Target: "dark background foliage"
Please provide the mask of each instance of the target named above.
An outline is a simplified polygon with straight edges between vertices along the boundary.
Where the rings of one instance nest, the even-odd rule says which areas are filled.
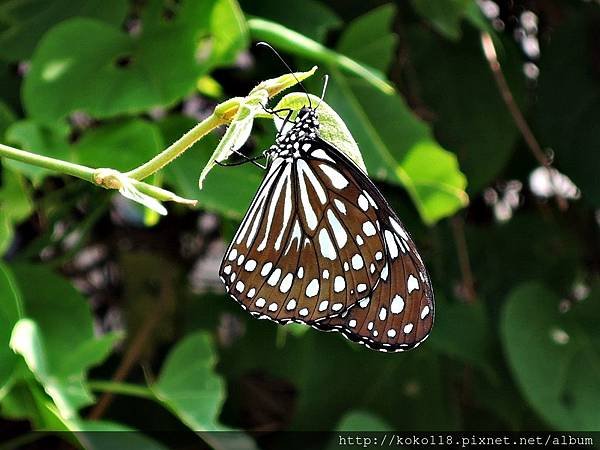
[[[254,320],[225,294],[217,275],[218,263],[263,175],[255,166],[214,169],[199,192],[196,179],[222,134],[213,132],[151,180],[200,202],[195,211],[172,203],[165,218],[86,182],[3,158],[0,191],[0,427],[7,438],[39,449],[78,440],[68,431],[138,429],[146,434],[131,435],[128,448],[159,448],[201,444],[221,448],[282,448],[281,430],[600,430],[600,287],[598,277],[600,266],[600,7],[593,1],[528,0],[495,3],[489,0],[336,1],[224,0],[184,1],[136,0],[3,0],[0,4],[0,142],[80,164],[128,170],[153,156],[206,116],[219,101],[248,93],[257,83],[286,71],[269,51],[252,46],[253,41],[268,39],[295,69],[306,70],[315,64],[332,77],[325,101],[339,113],[358,142],[370,172],[413,235],[432,274],[437,304],[436,324],[428,341],[412,353],[380,354],[349,343],[339,335]],[[509,90],[537,142],[554,163],[550,177],[521,135],[482,50],[481,36],[491,34]],[[393,85],[397,92],[385,95],[372,80],[349,72],[338,61],[345,54]],[[272,121],[257,121],[245,152],[259,152],[275,138]],[[192,431],[246,429],[236,442]],[[291,35],[290,29],[324,46],[316,51]],[[322,80],[316,75],[305,83],[309,92],[320,94]],[[40,429],[64,431],[59,438],[29,432]],[[314,445],[326,449],[329,440],[320,436]],[[418,157],[432,154],[429,165]],[[112,448],[105,440],[95,448]]]

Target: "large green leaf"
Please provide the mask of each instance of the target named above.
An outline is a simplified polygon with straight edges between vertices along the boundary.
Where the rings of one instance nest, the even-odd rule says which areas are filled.
[[[20,293],[9,268],[0,262],[0,402],[6,393],[7,385],[12,377],[15,366],[18,360],[16,356],[9,346],[10,337],[13,327],[22,316],[22,309]]]
[[[245,12],[250,15],[262,17],[284,25],[289,28],[319,42],[323,42],[328,30],[339,27],[342,22],[335,12],[327,5],[316,0],[308,0],[289,2],[283,2],[279,0],[262,0],[258,2],[253,0],[242,0],[240,3]]]
[[[356,60],[385,73],[388,69],[394,55],[395,47],[397,43],[397,37],[391,30],[392,23],[396,12],[396,7],[392,4],[387,4],[370,11],[354,20],[346,28],[337,45],[337,50],[346,55]]]
[[[49,28],[62,21],[74,17],[85,17],[94,18],[118,26],[124,18],[127,10],[127,2],[123,0],[83,0],[75,2],[68,0],[6,0],[0,7],[0,58],[12,61],[17,61],[29,59],[38,41]]]
[[[584,200],[596,207],[600,206],[600,184],[595,170],[590,170],[591,167],[600,167],[600,128],[598,124],[600,120],[600,83],[596,70],[595,42],[590,37],[598,22],[598,13],[597,4],[590,7],[570,19],[555,32],[550,43],[541,52],[538,103],[536,107],[536,120],[539,125],[539,137],[541,144],[554,150],[556,155],[555,164],[571,178],[581,189]]]
[[[78,18],[62,22],[47,33],[36,50],[24,86],[23,97],[26,108],[31,116],[42,122],[52,123],[76,110],[82,110],[97,118],[142,112],[153,107],[170,105],[192,91],[198,78],[217,65],[230,63],[237,52],[246,45],[245,28],[235,0],[213,0],[205,2],[185,2],[172,20],[164,21],[160,4],[152,2],[144,17],[143,31],[140,36],[127,35],[112,25],[97,20]],[[199,62],[199,38],[211,36],[210,52]]]
[[[117,422],[105,421],[97,421],[79,420],[72,424],[77,439],[86,450],[109,450],[118,449],[139,450],[167,450],[168,448],[157,441],[130,427]]]
[[[78,142],[69,148],[69,161],[93,167],[108,167],[123,171],[130,170],[152,158],[162,150],[163,146],[162,134],[155,124],[137,119],[104,125],[86,132]]]
[[[67,148],[67,143],[69,132],[69,127],[61,122],[49,125],[41,125],[29,119],[25,119],[14,123],[6,130],[6,142],[17,146],[21,149],[46,156],[65,160],[69,160],[69,154]],[[17,161],[9,160],[5,160],[5,165],[24,175],[30,179],[35,186],[39,185],[44,178],[52,172],[43,168]]]
[[[501,335],[510,366],[520,388],[530,404],[552,427],[559,429],[588,431],[600,428],[600,412],[597,407],[600,401],[600,390],[597,382],[600,377],[600,334],[597,322],[600,312],[600,297],[597,290],[582,304],[576,304],[571,311],[562,314],[559,310],[560,297],[540,284],[531,282],[515,288],[507,300],[503,313],[501,325]]]
[[[110,352],[119,336],[115,335],[107,335],[100,339],[94,337],[91,313],[86,300],[66,281],[42,266],[18,265],[13,267],[14,273],[23,296],[24,316],[13,333],[11,344],[25,359],[30,369],[56,404],[61,417],[68,419],[76,417],[78,409],[92,402],[91,394],[85,384],[86,371],[91,367],[101,362]]]
[[[474,29],[466,29],[464,39],[454,44],[423,30],[413,29],[409,34],[412,61],[418,74],[420,91],[426,104],[434,113],[434,129],[440,142],[457,154],[461,167],[469,181],[469,192],[476,193],[487,186],[506,165],[513,151],[519,133],[502,99],[479,44],[479,39]],[[512,44],[507,42],[506,49],[511,51],[500,55],[508,81],[516,99],[520,100],[524,93],[524,79]]]
[[[436,299],[436,310],[435,325],[429,340],[431,345],[439,351],[451,357],[462,361],[484,370],[490,375],[492,365],[491,361],[492,349],[492,336],[484,307],[481,301],[473,304],[450,303],[438,295]],[[461,332],[457,333],[455,327],[457,323],[461,323]]]
[[[424,221],[430,224],[455,212],[467,204],[468,198],[465,192],[466,179],[459,169],[455,156],[441,147],[434,139],[428,126],[414,115],[407,107],[402,98],[395,94],[385,94],[373,89],[359,80],[349,79],[337,71],[333,75],[327,95],[328,102],[346,123],[356,141],[360,143],[362,154],[370,174],[375,178],[403,185],[411,196]]]
[[[215,431],[223,428],[218,422],[218,418],[225,396],[225,388],[223,380],[214,372],[216,357],[210,336],[205,333],[197,333],[188,336],[174,348],[163,365],[158,382],[151,387],[155,395],[189,427],[195,431]]]
[[[12,241],[13,229],[14,225],[28,217],[32,210],[32,204],[29,191],[22,176],[5,166],[2,170],[2,184],[0,187],[0,219],[1,225],[4,229],[4,232],[0,232],[0,255],[6,250]]]

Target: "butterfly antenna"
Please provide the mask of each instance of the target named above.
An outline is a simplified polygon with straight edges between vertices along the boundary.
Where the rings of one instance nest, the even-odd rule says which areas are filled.
[[[302,88],[306,95],[309,103],[310,108],[312,109],[312,104],[308,93],[306,89],[300,80],[296,76],[290,67],[282,57],[271,45],[263,41],[261,41],[256,44],[258,46],[264,46],[270,49],[284,65],[297,82]]]
[[[327,88],[329,77],[327,74],[323,76],[324,82],[322,92],[322,94],[318,103],[315,109],[319,109],[318,108],[323,100]]]

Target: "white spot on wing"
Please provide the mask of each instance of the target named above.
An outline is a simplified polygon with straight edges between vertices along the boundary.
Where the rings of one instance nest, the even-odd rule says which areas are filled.
[[[337,244],[340,249],[344,247],[347,241],[347,234],[344,228],[339,221],[334,213],[331,209],[327,209],[327,218],[331,228],[333,234]]]
[[[292,273],[288,273],[283,279],[279,288],[281,293],[287,293],[291,287],[293,280],[294,277]]]
[[[334,281],[334,290],[336,293],[340,292],[344,290],[346,285],[344,277],[340,276],[336,276],[336,277]]]
[[[351,259],[353,269],[358,270],[362,268],[364,264],[364,263],[363,259],[360,254],[356,254],[352,257],[352,261]]]
[[[297,302],[295,299],[291,299],[287,304],[286,308],[289,312],[290,311],[296,308]]]
[[[323,149],[318,149],[314,151],[313,151],[311,155],[315,158],[317,158],[329,161],[333,163],[335,163],[335,161],[329,157]]]
[[[344,203],[338,199],[334,199],[334,203],[339,211],[343,213],[345,215],[347,212],[346,207]]]
[[[362,228],[366,236],[374,236],[376,233],[375,227],[373,226],[372,222],[368,221],[367,221],[363,223]]]
[[[270,286],[275,286],[278,282],[282,272],[281,269],[278,268],[274,270],[268,279],[267,282]]]
[[[397,294],[392,300],[390,307],[390,311],[394,314],[398,314],[402,312],[404,308],[404,302],[403,298],[399,295]]]
[[[264,264],[261,270],[261,274],[263,277],[270,273],[271,269],[273,265],[271,262],[268,262]]]
[[[319,167],[323,172],[330,180],[333,186],[337,189],[342,189],[346,187],[349,183],[347,179],[339,172],[331,167],[325,164],[320,164]]]
[[[385,230],[384,234],[387,245],[390,253],[390,257],[393,259],[397,257],[399,253],[398,252],[398,248],[395,241],[394,236],[389,230]]]
[[[319,231],[319,244],[322,256],[328,259],[333,260],[337,258],[336,250],[326,229],[324,228]]]
[[[306,296],[310,298],[315,296],[318,294],[319,290],[319,283],[318,279],[314,278],[316,279],[311,280],[306,289]]]
[[[360,194],[358,198],[358,204],[361,210],[365,211],[366,212],[367,211],[369,207],[369,203],[367,199],[364,195]]]
[[[409,294],[414,290],[418,290],[419,288],[419,284],[417,278],[415,277],[411,274],[408,278],[407,283],[407,290]]]

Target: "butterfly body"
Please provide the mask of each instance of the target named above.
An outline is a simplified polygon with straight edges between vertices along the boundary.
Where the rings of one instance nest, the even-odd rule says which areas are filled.
[[[368,176],[343,153],[320,137],[318,116],[315,109],[304,107],[287,130],[280,131],[275,143],[266,153],[269,158],[267,174],[223,259],[220,274],[229,294],[254,316],[270,319],[279,323],[300,322],[323,331],[340,331],[349,339],[382,351],[402,351],[415,347],[427,337],[433,323],[434,307],[430,280],[420,255],[401,222]]]

